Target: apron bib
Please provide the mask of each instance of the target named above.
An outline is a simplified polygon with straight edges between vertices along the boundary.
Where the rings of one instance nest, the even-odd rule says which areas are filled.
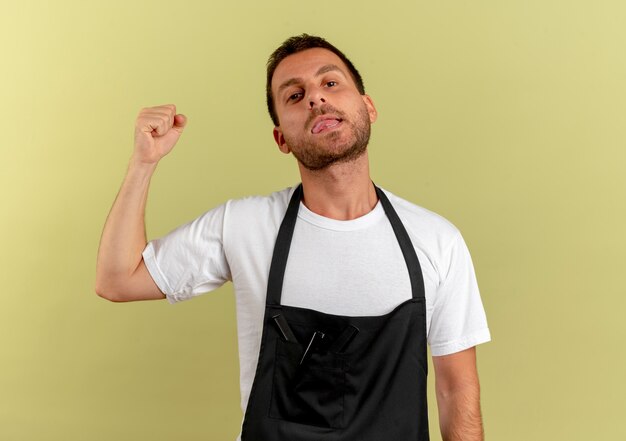
[[[386,195],[376,186],[376,192],[390,221],[408,267],[413,296],[386,315],[357,317],[333,315],[314,310],[280,305],[285,268],[302,195],[301,183],[293,194],[278,233],[270,269],[262,337],[257,368],[242,426],[241,441],[429,441],[427,402],[427,368],[426,311],[423,277],[418,259],[407,233]]]

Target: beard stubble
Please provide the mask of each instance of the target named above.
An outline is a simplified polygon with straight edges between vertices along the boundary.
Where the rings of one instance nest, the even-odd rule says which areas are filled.
[[[313,171],[323,170],[334,164],[356,160],[366,151],[370,136],[371,124],[369,120],[369,115],[365,106],[361,107],[354,122],[347,120],[344,113],[329,105],[323,105],[316,112],[312,112],[305,125],[306,128],[318,116],[330,113],[337,115],[342,119],[342,124],[348,124],[353,140],[343,146],[332,143],[340,142],[341,134],[338,130],[321,135],[319,142],[314,142],[309,138],[292,138],[285,135],[285,139],[291,147],[291,151],[299,162],[307,169]],[[322,144],[333,144],[330,148]]]

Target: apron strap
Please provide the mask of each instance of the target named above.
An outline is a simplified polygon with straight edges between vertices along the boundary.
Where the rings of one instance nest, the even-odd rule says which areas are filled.
[[[412,290],[412,297],[415,299],[425,299],[425,293],[423,276],[418,258],[409,236],[405,228],[395,210],[387,197],[381,189],[374,185],[378,196],[385,210],[386,214],[389,219],[401,249],[408,269]]]
[[[268,286],[266,300],[266,305],[280,305],[285,270],[291,242],[299,209],[300,202],[302,198],[302,184],[299,184],[293,193],[283,220],[281,224],[275,244],[268,280]]]
[[[266,305],[279,306],[281,300],[284,277],[289,251],[303,193],[302,184],[299,184],[293,193],[279,230],[274,249],[269,274],[266,301]],[[424,299],[425,295],[422,271],[416,254],[408,234],[397,214],[384,192],[374,185],[378,197],[390,222],[403,254],[408,269],[412,290],[412,299]]]

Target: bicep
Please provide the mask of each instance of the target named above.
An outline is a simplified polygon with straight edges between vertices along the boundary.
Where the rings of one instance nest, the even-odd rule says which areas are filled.
[[[138,266],[130,277],[125,280],[123,284],[115,289],[115,295],[110,300],[117,302],[126,302],[144,300],[158,300],[167,298],[157,285],[148,270],[142,258]]]
[[[435,373],[435,386],[438,393],[448,394],[456,390],[468,387],[478,387],[478,378],[476,362],[476,348],[472,347],[465,350],[450,354],[441,356],[432,356]]]
[[[482,427],[482,419],[480,407],[480,390],[476,366],[476,354],[475,347],[469,348],[449,355],[433,356],[433,363],[435,368],[436,380],[435,386],[439,417],[439,424],[443,440],[484,440],[484,435]]]

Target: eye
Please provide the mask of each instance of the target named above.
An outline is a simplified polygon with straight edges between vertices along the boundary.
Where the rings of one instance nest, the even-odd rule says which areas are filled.
[[[288,97],[288,101],[296,101],[302,96],[302,92],[297,92],[292,94]]]
[[[336,86],[337,84],[337,82],[335,81],[328,81],[326,84],[327,86],[332,87]]]

